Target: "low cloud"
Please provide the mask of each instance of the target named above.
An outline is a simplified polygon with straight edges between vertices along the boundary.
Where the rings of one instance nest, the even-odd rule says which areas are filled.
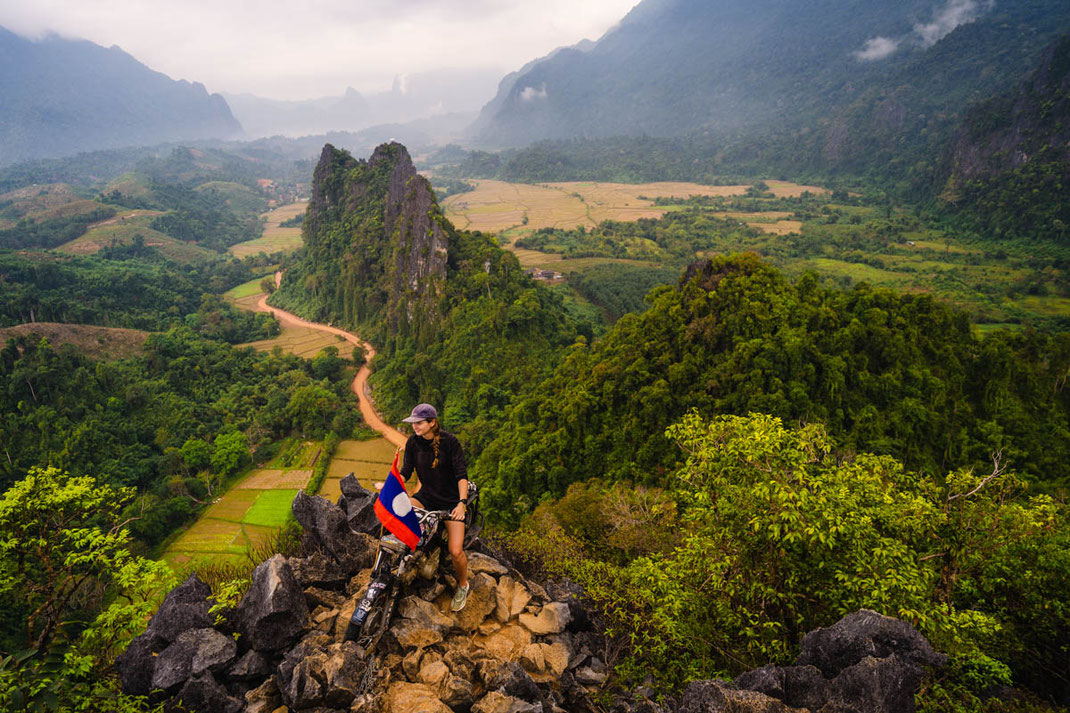
[[[868,39],[863,47],[852,54],[860,61],[875,61],[882,60],[892,55],[905,43],[909,46],[931,47],[961,25],[972,22],[994,7],[996,0],[947,0],[946,4],[934,10],[932,21],[927,23],[915,23],[912,32],[898,38],[892,38],[879,36]]]
[[[529,86],[525,87],[519,94],[519,99],[523,102],[529,102],[542,99],[547,99],[548,94],[544,83],[539,89]]]
[[[976,20],[979,16],[994,6],[993,0],[950,0],[945,7],[937,11],[932,22],[925,24],[915,24],[914,31],[920,39],[923,47],[930,47],[959,26]]]
[[[874,61],[884,59],[894,53],[898,48],[901,40],[878,36],[867,40],[864,46],[861,50],[854,52],[854,56],[858,59],[864,61]]]

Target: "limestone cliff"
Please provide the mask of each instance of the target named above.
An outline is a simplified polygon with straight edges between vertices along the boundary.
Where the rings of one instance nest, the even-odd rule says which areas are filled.
[[[395,142],[379,146],[368,160],[358,160],[328,144],[324,148],[313,175],[312,195],[303,226],[305,249],[296,264],[289,268],[271,304],[288,307],[310,317],[352,326],[382,325],[391,334],[425,335],[441,322],[449,241],[447,227],[428,180],[418,175],[405,147]]]
[[[1048,47],[1030,78],[1014,91],[997,97],[972,108],[946,153],[940,182],[943,199],[960,211],[978,233],[990,237],[1004,237],[1066,241],[1070,236],[1070,202],[1065,200],[1067,186],[1070,182],[1070,35],[1064,35],[1061,40]]]

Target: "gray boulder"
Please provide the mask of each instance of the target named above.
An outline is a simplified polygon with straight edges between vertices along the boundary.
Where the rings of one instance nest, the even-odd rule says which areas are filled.
[[[152,682],[157,654],[167,647],[169,642],[154,633],[147,632],[132,640],[126,649],[115,659],[114,666],[120,680],[123,692],[129,695],[148,695],[153,689]]]
[[[230,695],[225,688],[218,683],[211,673],[205,672],[188,680],[179,692],[175,699],[183,704],[184,710],[195,711],[199,713],[239,713],[245,706],[243,701]]]
[[[861,610],[845,617],[833,626],[811,632],[804,637],[797,665],[787,667],[767,666],[747,672],[737,677],[730,686],[732,690],[758,693],[792,707],[832,713],[913,713],[915,694],[925,674],[925,666],[943,666],[948,658],[934,651],[928,641],[907,623],[867,610]],[[724,685],[706,690],[696,701],[728,696]],[[723,710],[715,707],[707,710]]]
[[[309,612],[303,592],[286,560],[282,555],[277,554],[254,569],[250,587],[239,604],[235,613],[236,629],[240,633],[242,646],[264,652],[278,651],[286,647],[309,626]]]
[[[189,630],[213,626],[213,618],[209,612],[210,606],[208,598],[211,594],[211,588],[192,573],[185,582],[168,593],[156,613],[150,621],[147,632],[155,635],[169,642],[175,641],[181,633]]]
[[[739,690],[720,680],[694,681],[685,688],[676,713],[790,713],[800,710],[789,706],[777,699],[755,691]]]
[[[879,659],[884,659],[894,654],[905,660],[918,666],[941,666],[947,663],[947,657],[936,652],[925,638],[908,623],[870,610],[863,609],[846,616],[832,626],[812,631],[804,637],[796,664],[816,666],[827,678],[834,678],[843,670],[858,663],[869,656]]]
[[[210,628],[203,628],[184,632],[170,645],[157,656],[152,681],[152,687],[167,690],[173,690],[191,678],[199,676],[204,673],[220,671],[236,659],[237,645],[232,638]]]
[[[370,566],[373,560],[375,543],[370,536],[353,532],[342,509],[325,499],[318,496],[310,496],[302,491],[293,499],[292,510],[296,518],[316,547],[332,558],[346,573],[351,574]]]
[[[330,589],[342,589],[349,580],[351,576],[336,565],[332,558],[319,550],[304,558],[291,558],[289,561],[295,576],[304,588],[312,586]]]
[[[364,488],[351,472],[340,480],[340,486],[342,494],[338,504],[345,512],[349,527],[355,532],[377,536],[380,529],[380,523],[374,511],[374,503],[377,498],[377,494]]]
[[[784,667],[768,665],[742,674],[734,679],[732,684],[735,688],[759,692],[797,707],[818,710],[827,701],[829,684],[819,669],[809,665]]]
[[[250,649],[228,669],[226,676],[228,680],[245,682],[262,680],[272,672],[272,665],[261,652]]]

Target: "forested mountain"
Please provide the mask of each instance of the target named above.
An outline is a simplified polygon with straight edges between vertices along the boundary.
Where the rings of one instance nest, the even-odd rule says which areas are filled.
[[[796,176],[821,172],[873,173],[890,182],[915,182],[921,190],[929,190],[937,158],[969,105],[1013,88],[1027,77],[1047,45],[1070,27],[1070,6],[1058,0],[1010,0],[1003,2],[914,0],[904,4],[828,0],[794,3],[733,0],[645,0],[588,51],[563,51],[538,64],[512,82],[485,110],[478,139],[489,146],[522,145],[540,139],[595,138],[617,135],[688,136],[699,145],[699,160],[710,158],[724,171],[787,171]]]
[[[941,177],[946,176],[942,198],[980,232],[1001,236],[1028,233],[1065,243],[1070,231],[1070,203],[1066,199],[1070,178],[1070,34],[1048,48],[1030,79],[1013,91],[993,98],[972,108],[950,145]]]
[[[302,228],[305,245],[287,269],[280,288],[269,301],[313,319],[354,327],[381,348],[372,377],[377,406],[397,418],[421,400],[437,404],[448,425],[462,427],[477,445],[493,431],[516,391],[545,374],[560,349],[572,343],[580,329],[590,333],[590,326],[573,324],[556,294],[533,285],[511,253],[501,250],[490,236],[456,230],[444,217],[427,180],[417,174],[406,149],[397,143],[379,146],[369,160],[360,160],[327,145],[315,170],[311,201]]]
[[[171,141],[235,137],[242,131],[222,96],[209,94],[202,84],[174,80],[141,64],[117,47],[105,48],[87,41],[71,41],[53,35],[34,42],[0,28],[0,97],[0,165],[105,148],[154,144]]]
[[[985,467],[992,453],[1001,452],[1018,473],[1044,486],[1064,486],[1070,478],[1070,392],[1063,388],[1070,363],[1070,334],[998,333],[979,340],[971,332],[965,315],[924,295],[906,295],[862,285],[848,291],[820,287],[812,273],[793,283],[752,255],[694,263],[676,287],[654,290],[649,310],[624,317],[599,341],[573,347],[548,380],[533,386],[517,399],[496,439],[484,451],[475,473],[499,517],[521,515],[547,494],[562,495],[570,484],[594,477],[666,486],[666,476],[685,457],[665,435],[665,429],[693,408],[703,415],[765,413],[796,423],[822,422],[840,449],[889,455],[937,479],[955,467]]]

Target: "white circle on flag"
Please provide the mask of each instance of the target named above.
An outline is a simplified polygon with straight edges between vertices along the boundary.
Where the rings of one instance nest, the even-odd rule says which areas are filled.
[[[396,516],[403,517],[411,512],[412,506],[409,497],[405,492],[401,492],[392,500],[392,508]]]

